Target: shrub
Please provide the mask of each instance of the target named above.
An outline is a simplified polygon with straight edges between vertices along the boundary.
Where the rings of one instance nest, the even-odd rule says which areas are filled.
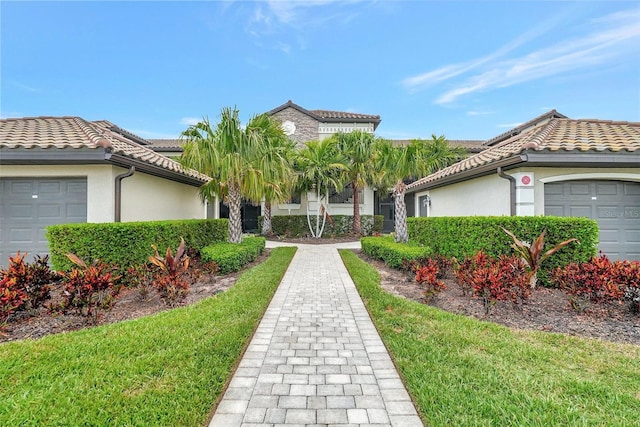
[[[51,285],[59,279],[58,275],[48,267],[48,256],[36,256],[33,263],[24,262],[27,254],[22,255],[18,252],[15,257],[9,257],[9,265],[7,269],[0,270],[0,292],[2,296],[0,321],[5,321],[13,312],[39,308],[50,296]]]
[[[170,307],[174,307],[182,303],[186,297],[189,291],[189,284],[185,278],[188,273],[189,261],[189,257],[184,256],[185,246],[185,242],[182,238],[180,244],[177,249],[175,256],[172,254],[171,247],[167,247],[166,253],[164,257],[160,256],[154,244],[153,248],[156,254],[148,258],[151,263],[159,268],[156,274],[153,274],[152,283],[158,292],[162,301]]]
[[[478,251],[471,259],[467,259],[456,269],[456,276],[463,287],[472,288],[475,294],[481,299],[487,315],[491,307],[498,301],[510,301],[517,304],[524,301],[530,296],[531,292],[526,275],[525,265],[521,258],[513,256],[501,255],[495,260],[482,251]]]
[[[272,217],[272,230],[275,235],[286,237],[309,237],[310,233],[307,222],[307,215],[280,215]],[[353,217],[349,215],[331,215],[333,223],[327,221],[323,235],[333,237],[351,234]],[[382,232],[383,222],[383,215],[361,215],[361,223],[362,235],[367,236]],[[262,217],[259,217],[259,224],[262,225]]]
[[[202,249],[201,252],[203,262],[215,262],[217,265],[221,274],[227,274],[238,270],[258,257],[264,250],[266,241],[264,237],[245,237],[241,243],[234,244],[232,243],[220,243],[208,246]]]
[[[153,287],[152,281],[153,279],[153,275],[152,264],[146,263],[141,265],[129,267],[126,271],[123,278],[123,282],[126,286],[137,289],[139,294],[139,299],[143,301],[147,301]]]
[[[125,271],[128,267],[144,264],[148,260],[152,243],[162,248],[172,245],[184,238],[186,247],[199,250],[205,246],[227,240],[228,219],[209,219],[207,220],[181,220],[94,224],[90,223],[57,225],[46,227],[53,267],[58,270],[68,270],[74,267],[73,263],[64,255],[71,252],[84,259],[99,259],[108,264],[117,265]]]
[[[431,248],[410,243],[396,243],[392,237],[365,237],[361,239],[361,245],[363,253],[372,258],[382,260],[389,266],[397,269],[402,268],[404,262],[408,262],[429,256],[432,253]]]
[[[415,280],[423,289],[423,296],[428,300],[430,299],[438,293],[446,288],[445,283],[438,279],[441,275],[441,271],[437,260],[427,259],[421,264],[414,264],[413,271],[415,271]]]
[[[3,271],[2,277],[0,279],[0,322],[5,323],[11,315],[24,307],[27,302],[28,297],[22,286],[19,285],[18,280],[14,275],[7,274]],[[10,257],[10,267],[14,262],[15,258]],[[21,260],[19,253],[16,257]]]
[[[626,261],[611,262],[606,255],[601,254],[597,257],[593,257],[591,261],[583,263],[572,263],[561,269],[555,269],[552,273],[552,279],[570,295],[570,303],[575,310],[583,310],[586,303],[601,304],[606,304],[621,301],[628,290],[629,296],[633,299],[634,291],[640,284],[640,273],[637,262],[633,263]],[[631,308],[633,311],[633,300]]]
[[[573,242],[580,243],[574,238],[561,242],[544,252],[546,229],[531,243],[528,243],[520,240],[512,233],[503,227],[503,231],[513,239],[512,247],[518,257],[519,255],[527,265],[529,269],[527,276],[531,289],[535,288],[537,281],[537,274],[543,262],[565,246]]]
[[[566,247],[546,262],[538,278],[543,285],[549,285],[548,273],[555,268],[564,266],[571,262],[586,262],[597,254],[597,243],[599,239],[597,221],[585,218],[543,216],[527,217],[475,217],[428,217],[408,218],[409,235],[411,240],[431,247],[434,254],[461,260],[474,254],[481,249],[491,257],[512,253],[511,246],[513,242],[503,231],[501,227],[506,228],[523,240],[532,242],[546,229],[546,242],[549,248],[569,239],[576,238],[579,242]]]
[[[114,268],[98,260],[94,261],[92,265],[87,265],[82,259],[70,253],[66,255],[77,267],[68,272],[62,272],[63,282],[62,294],[63,300],[58,307],[52,307],[53,310],[65,312],[71,311],[75,313],[90,318],[95,324],[100,310],[105,311],[112,307],[119,292],[119,287],[113,285],[118,278],[112,274]]]

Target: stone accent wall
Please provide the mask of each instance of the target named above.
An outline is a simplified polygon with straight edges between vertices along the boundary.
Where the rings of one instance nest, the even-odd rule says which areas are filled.
[[[319,122],[313,118],[303,113],[296,109],[289,107],[272,115],[281,122],[289,120],[295,123],[296,128],[294,134],[290,136],[293,140],[299,144],[312,140],[319,140],[319,135],[318,130],[319,126]]]

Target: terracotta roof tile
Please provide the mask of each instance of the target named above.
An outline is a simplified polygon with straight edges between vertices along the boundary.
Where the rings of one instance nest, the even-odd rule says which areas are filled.
[[[412,183],[406,188],[410,189],[435,182],[456,174],[472,170],[478,167],[491,164],[529,151],[566,152],[609,152],[613,153],[630,152],[640,152],[640,123],[630,122],[621,122],[587,119],[575,120],[564,118],[556,118],[550,120],[545,124],[516,135],[466,159]]]
[[[93,149],[102,148],[113,154],[117,154],[123,157],[143,162],[189,178],[207,182],[210,178],[194,170],[182,167],[178,162],[159,154],[137,141],[148,142],[140,137],[124,130],[105,120],[93,122],[87,121],[78,117],[29,117],[25,118],[13,118],[0,120],[0,148],[14,149],[18,148],[29,149],[37,148],[46,149]]]
[[[365,120],[380,121],[380,116],[378,115],[358,114],[360,113],[345,112],[325,110],[308,110],[323,119],[334,119],[353,120],[351,119],[360,120]]]

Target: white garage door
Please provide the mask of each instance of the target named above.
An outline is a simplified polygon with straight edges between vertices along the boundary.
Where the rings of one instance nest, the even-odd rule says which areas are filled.
[[[579,216],[591,218],[597,220],[600,230],[600,240],[599,249],[612,259],[640,260],[640,183],[632,182],[597,180],[587,180],[550,183],[544,185],[545,198],[545,214],[559,216]]]
[[[45,235],[45,227],[49,225],[71,223],[86,222],[87,216],[87,182],[85,178],[44,179],[36,178],[5,178],[0,180],[0,265],[6,267],[8,263],[8,257],[15,255],[17,251],[29,253],[28,260],[32,260],[34,255],[39,254],[43,255],[48,253],[48,247]]]

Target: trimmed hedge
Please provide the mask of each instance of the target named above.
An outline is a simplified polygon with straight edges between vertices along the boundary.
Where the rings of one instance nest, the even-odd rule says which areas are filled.
[[[544,262],[541,280],[545,281],[546,272],[558,267],[562,267],[571,262],[586,262],[597,254],[597,246],[599,229],[596,221],[587,218],[543,216],[515,217],[493,217],[471,216],[469,217],[418,217],[408,218],[409,236],[411,240],[431,247],[436,254],[448,257],[455,257],[460,260],[481,250],[493,257],[514,252],[510,245],[514,242],[500,227],[504,227],[521,240],[532,242],[543,230],[547,230],[545,250],[563,241],[576,237],[581,243],[572,243],[562,249]]]
[[[220,274],[227,274],[238,270],[258,257],[265,250],[266,240],[264,237],[245,237],[241,243],[219,243],[203,247],[200,253],[204,262],[214,261],[219,267]]]
[[[272,217],[272,230],[275,235],[286,237],[308,237],[311,235],[309,229],[306,215],[280,215]],[[327,220],[323,234],[323,237],[333,237],[346,235],[351,233],[353,217],[349,215],[331,215],[333,225]],[[383,215],[361,215],[361,227],[363,235],[367,236],[376,233],[381,233],[383,226]],[[259,216],[259,227],[261,231],[263,217]],[[316,219],[312,217],[312,222]]]
[[[208,219],[206,220],[179,220],[115,223],[90,223],[55,225],[47,227],[46,236],[49,242],[52,266],[57,270],[69,270],[74,266],[64,255],[69,252],[74,253],[87,262],[99,259],[106,263],[118,265],[121,269],[145,263],[153,252],[151,245],[155,244],[162,255],[170,245],[174,250],[179,245],[181,236],[185,239],[186,247],[198,250],[213,243],[228,240],[228,219]]]
[[[373,258],[382,260],[389,266],[393,268],[398,268],[402,267],[403,261],[411,261],[420,258],[430,256],[433,252],[431,248],[413,243],[403,244],[405,243],[396,243],[392,237],[365,237],[361,239],[361,246],[363,253]]]

